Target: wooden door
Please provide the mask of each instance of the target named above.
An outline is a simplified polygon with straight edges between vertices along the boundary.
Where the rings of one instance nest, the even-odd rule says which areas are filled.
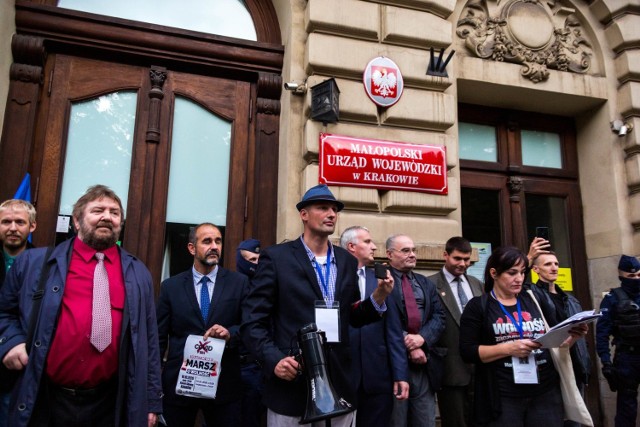
[[[189,100],[208,113],[229,123],[230,154],[226,166],[229,171],[228,186],[202,185],[197,187],[199,197],[205,198],[215,192],[225,192],[227,196],[226,221],[223,228],[226,248],[233,248],[243,239],[248,186],[254,167],[249,162],[255,158],[250,138],[250,109],[252,93],[251,83],[168,70],[161,67],[144,67],[62,55],[50,56],[49,92],[43,101],[37,130],[42,142],[34,151],[33,166],[38,184],[38,231],[35,244],[49,244],[56,234],[59,240],[67,235],[55,231],[59,225],[60,201],[64,180],[74,180],[74,171],[64,165],[73,136],[69,130],[73,128],[72,112],[80,103],[124,93],[136,95],[136,99],[131,148],[126,217],[122,245],[146,263],[155,278],[160,280],[166,237],[165,217],[167,205],[175,106],[178,98]],[[84,188],[94,184],[106,182],[115,175],[124,173],[119,170],[102,174],[98,172],[88,179]],[[84,137],[88,158],[96,148],[90,137]],[[211,167],[219,166],[219,159],[211,158]],[[194,137],[201,133],[196,124],[192,130]],[[117,117],[109,127],[119,126]],[[229,255],[225,261],[228,265],[234,258]],[[209,218],[203,217],[196,222],[208,222]],[[194,209],[197,213],[198,201],[194,199]]]

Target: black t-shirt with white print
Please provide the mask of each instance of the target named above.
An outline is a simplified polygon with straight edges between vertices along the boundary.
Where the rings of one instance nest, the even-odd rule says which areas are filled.
[[[511,356],[506,357],[493,362],[501,395],[513,397],[528,397],[545,392],[556,386],[560,382],[548,349],[539,349],[534,351],[538,377],[538,384],[515,384]],[[487,309],[487,315],[490,320],[492,331],[496,344],[521,339],[517,328],[505,314],[496,300],[490,297]],[[522,295],[518,298],[521,304],[523,335],[523,339],[535,339],[541,336],[545,331],[544,322],[535,304],[528,295]],[[519,323],[517,305],[505,306],[506,311]]]

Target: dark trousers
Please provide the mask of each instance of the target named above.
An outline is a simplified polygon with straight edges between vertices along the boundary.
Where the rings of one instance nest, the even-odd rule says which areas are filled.
[[[473,400],[473,386],[471,384],[464,386],[444,386],[437,394],[437,399],[440,413],[441,427],[464,427],[470,424],[471,405]]]
[[[73,390],[50,384],[47,379],[43,379],[43,383],[40,391],[35,409],[29,424],[33,427],[111,427],[115,426],[117,386],[117,381],[113,381],[90,390]]]
[[[204,399],[181,397],[178,403],[165,400],[163,402],[163,415],[166,421],[168,427],[190,427],[194,426],[199,409],[202,411],[207,427],[213,427],[236,426],[240,425],[240,413],[241,401],[239,400],[226,403],[217,403],[211,399]]]
[[[505,396],[500,396],[502,409],[500,417],[489,424],[490,427],[562,427],[564,419],[564,411],[562,398],[559,385],[550,391],[527,398],[516,398]]]
[[[615,427],[635,427],[638,407],[637,397],[638,389],[640,382],[640,355],[636,354],[630,354],[623,352],[617,352],[615,357],[614,364],[616,367],[619,380],[619,384],[617,394],[617,409],[615,419]]]
[[[358,388],[357,399],[356,427],[388,427],[390,423],[391,415],[393,407],[393,392],[391,387],[387,393],[374,394],[366,393],[361,386]]]
[[[254,362],[250,362],[241,365],[241,378],[243,385],[243,395],[242,402],[241,427],[259,427],[261,424],[261,420],[266,414],[266,408],[261,402],[262,400],[263,386],[261,367]]]

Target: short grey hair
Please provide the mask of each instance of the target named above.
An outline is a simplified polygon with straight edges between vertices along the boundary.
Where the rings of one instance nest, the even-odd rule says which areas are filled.
[[[408,235],[404,234],[393,234],[387,238],[385,246],[387,251],[391,249],[394,244],[396,239],[400,237],[409,237]]]
[[[346,249],[348,244],[351,243],[357,244],[357,237],[358,231],[363,230],[369,232],[368,228],[361,226],[351,226],[344,230],[340,238],[340,246]]]

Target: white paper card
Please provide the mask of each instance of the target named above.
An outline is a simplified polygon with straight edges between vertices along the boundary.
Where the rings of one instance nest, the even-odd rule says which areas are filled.
[[[199,335],[189,335],[185,343],[183,363],[179,372],[178,380],[176,386],[175,394],[191,397],[215,399],[219,379],[221,371],[221,361],[226,342],[220,339],[212,338],[205,340]]]
[[[56,232],[61,233],[65,233],[69,232],[70,218],[72,217],[59,215],[57,219],[56,230]]]
[[[538,384],[537,366],[533,352],[526,358],[520,358],[513,356],[512,361],[514,377],[514,382],[517,384]]]
[[[315,317],[318,330],[324,331],[328,342],[340,342],[339,327],[339,310],[336,308],[328,308],[315,306]]]

